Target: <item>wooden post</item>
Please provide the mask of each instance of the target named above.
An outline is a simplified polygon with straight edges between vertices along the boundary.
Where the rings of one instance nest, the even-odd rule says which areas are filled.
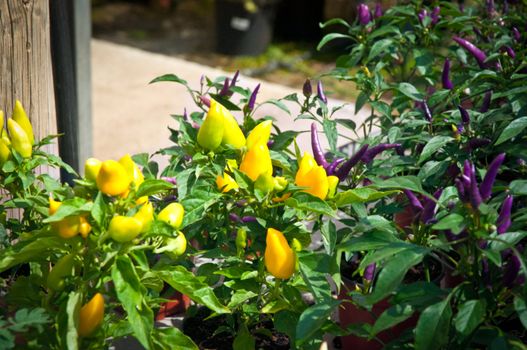
[[[56,127],[54,98],[49,30],[50,26],[48,0],[0,0],[0,109],[4,109],[5,115],[10,116],[16,99],[21,101],[32,123],[36,138],[39,139],[50,134],[56,134]],[[53,148],[47,150],[53,152]]]
[[[57,112],[57,123],[59,132],[64,135],[59,140],[61,158],[77,171],[81,171],[84,161],[92,154],[91,91],[90,48],[91,31],[90,0],[52,0],[50,4],[51,18],[51,41]],[[64,171],[61,178],[65,181],[71,182],[72,178]]]

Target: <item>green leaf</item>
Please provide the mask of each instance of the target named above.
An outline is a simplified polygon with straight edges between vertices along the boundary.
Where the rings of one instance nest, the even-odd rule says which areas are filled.
[[[87,201],[79,197],[74,198],[63,201],[57,211],[51,216],[43,220],[44,223],[47,223],[59,221],[68,216],[84,214],[90,212],[92,209],[93,203]]]
[[[277,107],[285,112],[290,115],[291,113],[288,107],[282,101],[275,99],[271,99],[266,101],[265,100],[264,104],[271,104]]]
[[[407,304],[398,304],[392,306],[383,312],[375,322],[370,332],[370,336],[372,337],[382,331],[390,328],[402,322],[412,316],[415,310],[411,305]]]
[[[355,105],[355,115],[360,111],[366,102],[368,102],[370,96],[363,91],[362,90],[356,100]],[[355,127],[351,129],[354,130],[355,128]]]
[[[421,315],[416,326],[415,347],[418,350],[429,350],[440,349],[448,340],[449,329],[452,312],[448,298],[435,304],[431,305],[424,310]]]
[[[394,44],[392,39],[386,38],[388,39],[385,39],[377,40],[373,45],[370,50],[367,60],[367,62],[372,60],[373,59],[378,59],[380,54],[387,50],[388,50],[393,47],[393,43]]]
[[[421,153],[418,163],[422,163],[423,161],[427,159],[433,154],[446,144],[454,140],[452,137],[446,136],[442,136],[438,135],[440,136],[435,136],[427,142],[427,143],[424,147]]]
[[[523,326],[527,329],[527,304],[526,299],[518,295],[517,294],[514,298],[514,307]]]
[[[338,193],[335,197],[335,202],[338,208],[344,206],[354,203],[364,203],[374,201],[389,195],[395,194],[401,192],[397,190],[385,191],[379,191],[371,187],[361,187],[353,189]]]
[[[206,284],[200,279],[187,270],[182,266],[174,266],[168,271],[156,271],[157,275],[175,289],[184,294],[196,302],[204,305],[213,311],[219,314],[230,313],[230,310],[221,304],[214,293],[213,289]]]
[[[349,119],[336,119],[336,122],[341,125],[351,130],[355,130],[356,128],[356,123]]]
[[[321,48],[329,42],[336,39],[352,39],[352,37],[351,36],[339,33],[331,33],[326,35],[325,35],[319,43],[317,47],[317,49],[319,52]]]
[[[299,346],[305,342],[311,340],[313,335],[320,330],[325,323],[326,323],[333,312],[340,304],[339,300],[328,299],[323,302],[318,303],[308,308],[301,314],[296,327],[296,345]]]
[[[254,338],[249,331],[246,324],[242,323],[239,328],[235,339],[234,338],[233,346],[233,350],[254,350],[255,348],[255,340]]]
[[[454,234],[458,234],[462,231],[465,226],[464,222],[465,218],[459,214],[454,213],[444,217],[438,222],[432,226],[432,229],[439,230],[451,230]]]
[[[112,268],[112,277],[117,296],[128,316],[128,321],[134,332],[134,335],[146,349],[153,349],[152,343],[153,321],[153,313],[145,299],[146,289],[142,284],[133,264],[128,256],[118,256]]]
[[[338,134],[335,120],[325,119],[323,121],[323,127],[324,133],[328,141],[331,151],[334,152],[336,151],[337,140]]]
[[[527,236],[527,231],[523,231],[519,232],[508,232],[501,234],[497,234],[491,235],[491,238],[494,238],[498,240],[490,240],[490,249],[500,252],[503,250],[514,246],[524,238]]]
[[[109,212],[108,205],[105,201],[102,192],[98,192],[98,193],[94,201],[91,212],[91,215],[98,225],[102,226],[102,224],[107,212]]]
[[[516,136],[522,132],[527,126],[527,116],[525,116],[514,120],[508,124],[506,128],[503,130],[495,144],[496,145],[502,144],[504,142]]]
[[[137,197],[148,196],[154,195],[167,190],[173,189],[175,186],[163,180],[151,179],[149,180],[145,180],[139,187],[137,193]]]
[[[33,327],[40,328],[44,325],[50,322],[50,319],[46,313],[46,310],[42,308],[28,309],[23,308],[17,311],[14,317],[14,321],[10,328],[12,331],[19,332],[25,332],[29,328]]]
[[[308,211],[333,217],[335,216],[335,211],[323,200],[308,193],[304,192],[296,192],[292,197],[288,198],[284,203],[288,206],[300,210]]]
[[[404,82],[399,84],[398,89],[401,93],[415,101],[421,101],[424,99],[424,95],[419,92],[413,85],[409,83]]]
[[[331,298],[330,286],[327,279],[327,275],[331,273],[331,260],[329,255],[320,253],[311,253],[299,252],[299,269],[304,281],[315,297],[316,300],[326,300]]]
[[[421,185],[421,182],[418,177],[414,176],[398,176],[400,177],[395,177],[380,181],[381,182],[375,182],[373,186],[380,188],[390,188],[407,189],[417,193],[423,194],[429,197],[434,198],[424,191]]]
[[[175,327],[169,327],[167,328],[155,328],[153,337],[154,341],[161,346],[163,350],[181,349],[182,350],[198,350],[199,348],[194,342],[179,329]]]
[[[486,310],[485,307],[485,302],[482,300],[470,300],[459,306],[458,311],[453,321],[456,330],[464,336],[470,335],[479,325],[484,319]]]
[[[511,182],[509,186],[511,194],[514,195],[527,195],[527,180],[515,180]]]
[[[158,82],[174,82],[187,86],[188,84],[186,80],[182,79],[177,76],[173,74],[166,74],[156,78],[151,81],[150,80],[150,84]]]
[[[0,251],[0,272],[8,269],[11,267],[25,262],[38,261],[47,257],[48,252],[65,247],[72,242],[71,240],[67,242],[63,238],[56,236],[44,236],[40,237],[38,236],[33,239],[26,241],[21,241],[12,246]]]
[[[234,294],[233,294],[229,303],[227,307],[232,309],[236,307],[250,299],[255,297],[259,295],[258,294],[251,291],[245,290],[241,289],[243,290],[236,290]]]
[[[404,254],[398,254],[388,261],[381,270],[377,278],[372,294],[367,297],[368,301],[373,304],[383,299],[399,287],[409,269],[415,265],[421,262],[426,254],[426,250],[408,249]]]
[[[401,242],[394,237],[391,233],[382,232],[378,231],[372,232],[366,232],[361,236],[350,239],[343,242],[338,246],[339,250],[343,252],[352,252],[357,251],[378,249],[389,246],[393,242]]]
[[[327,220],[322,224],[321,229],[320,231],[323,239],[324,246],[328,255],[332,255],[334,252],[337,239],[337,235],[335,223],[331,220]]]
[[[63,337],[62,341],[65,343],[68,350],[75,350],[79,349],[78,338],[78,321],[79,313],[81,306],[81,294],[78,292],[71,292],[68,296],[68,300],[66,306],[66,315],[67,319],[66,328],[62,330]]]

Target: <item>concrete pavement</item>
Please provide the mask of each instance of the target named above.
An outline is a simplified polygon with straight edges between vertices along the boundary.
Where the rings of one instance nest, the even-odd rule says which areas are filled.
[[[162,148],[171,146],[168,127],[177,128],[177,124],[169,114],[181,114],[185,106],[189,112],[197,110],[184,87],[174,83],[165,83],[147,84],[156,77],[170,72],[188,81],[191,86],[197,88],[202,73],[213,79],[219,76],[231,76],[232,74],[213,68],[186,61],[180,59],[94,39],[92,43],[93,150],[93,156],[102,159],[119,159],[123,154],[152,153]],[[293,121],[299,112],[290,102],[291,116],[272,105],[265,105],[258,109],[257,116],[271,115],[277,119],[276,124],[283,130],[289,129],[305,131],[309,130],[310,122],[305,120]],[[261,86],[257,102],[273,98],[280,98],[300,90],[241,76],[239,85],[253,88],[260,82]],[[353,104],[349,104],[337,113],[339,118],[351,118],[359,125],[368,113],[364,110],[355,117]],[[309,133],[303,133],[297,140],[302,150],[310,152]],[[343,102],[330,100],[330,108]],[[344,129],[340,130],[352,138],[351,131]],[[158,159],[161,165],[166,164],[166,160]],[[325,142],[324,136],[320,141]]]

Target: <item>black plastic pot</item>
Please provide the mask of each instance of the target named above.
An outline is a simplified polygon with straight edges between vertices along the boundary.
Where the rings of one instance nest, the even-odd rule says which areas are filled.
[[[216,0],[215,14],[216,18],[216,49],[218,53],[230,55],[258,55],[264,52],[270,43],[272,38],[275,7],[273,4],[261,6],[260,5],[255,13],[247,12],[242,1],[224,0]]]

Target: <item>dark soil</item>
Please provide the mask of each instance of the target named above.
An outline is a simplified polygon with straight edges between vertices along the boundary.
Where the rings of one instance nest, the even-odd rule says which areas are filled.
[[[283,34],[275,33],[275,40],[262,55],[252,57],[246,56],[230,56],[214,53],[216,45],[214,15],[214,1],[179,0],[173,1],[170,9],[161,9],[151,4],[157,1],[123,1],[98,0],[93,3],[92,10],[93,37],[154,52],[169,55],[232,72],[239,70],[244,75],[300,89],[306,78],[318,79],[320,75],[332,71],[337,56],[345,52],[343,47],[336,51],[318,52],[316,47],[323,34],[315,29],[307,30],[322,20],[320,10],[319,17],[314,17],[308,22],[301,25],[302,31],[284,30],[284,28],[296,28],[295,20],[278,17],[275,26]],[[322,78],[328,95],[337,98],[348,100],[354,99],[357,94],[352,83],[342,82],[327,78]],[[281,3],[283,8],[287,5],[287,1]],[[302,32],[306,34],[303,38],[299,37]],[[312,3],[305,8],[313,7]]]
[[[227,316],[223,315],[207,319],[211,313],[208,309],[201,307],[191,316],[185,318],[182,329],[184,333],[192,339],[203,350],[228,350],[232,349],[234,339],[232,335],[226,332],[221,333],[214,335],[215,330],[219,328],[228,326]],[[271,321],[265,321],[250,330],[254,337],[256,342],[256,350],[285,350],[289,349],[290,342],[287,336],[272,329],[273,326]],[[263,334],[262,329],[272,332],[270,337]]]

